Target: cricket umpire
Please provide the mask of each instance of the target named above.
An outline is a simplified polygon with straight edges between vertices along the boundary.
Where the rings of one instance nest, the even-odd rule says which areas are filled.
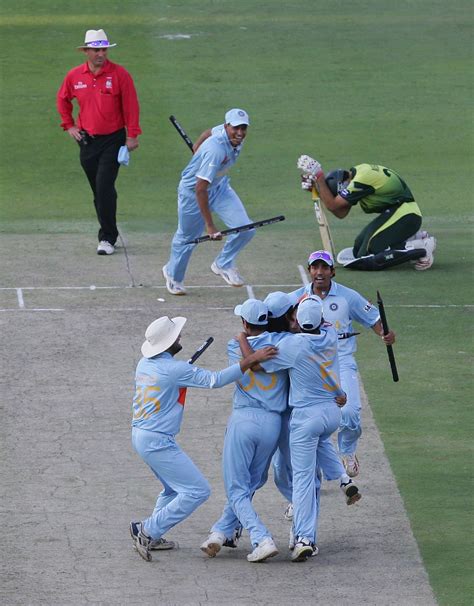
[[[114,253],[118,232],[116,221],[117,195],[115,184],[119,169],[118,154],[121,147],[126,145],[129,152],[138,148],[138,135],[142,132],[139,125],[139,105],[137,95],[132,77],[123,67],[108,60],[108,49],[117,45],[110,44],[104,29],[86,31],[84,44],[78,47],[85,54],[86,62],[68,72],[57,94],[57,108],[61,118],[61,127],[80,145],[80,162],[88,180],[94,196],[94,204],[100,227],[98,234],[99,243],[97,249],[98,255],[110,255]],[[79,110],[76,122],[73,116],[73,98],[78,102]]]

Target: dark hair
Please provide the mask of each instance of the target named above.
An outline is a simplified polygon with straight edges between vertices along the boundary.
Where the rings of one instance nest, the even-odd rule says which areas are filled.
[[[268,329],[268,323],[260,325],[254,324],[251,323],[245,320],[247,326],[253,330],[260,330],[264,331]]]
[[[288,312],[283,315],[279,317],[275,318],[269,318],[268,325],[268,332],[289,332],[289,321],[287,315]]]

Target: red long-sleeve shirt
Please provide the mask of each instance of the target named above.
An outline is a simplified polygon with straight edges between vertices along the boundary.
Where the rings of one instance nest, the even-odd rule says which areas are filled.
[[[64,80],[57,94],[57,108],[62,120],[61,125],[65,131],[75,125],[72,99],[77,99],[79,110],[76,125],[80,128],[85,130],[91,135],[104,135],[112,133],[124,127],[127,129],[127,136],[135,138],[142,132],[139,125],[139,105],[137,95],[132,77],[123,67],[107,60],[99,73],[93,74],[90,70],[87,62],[69,71]]]

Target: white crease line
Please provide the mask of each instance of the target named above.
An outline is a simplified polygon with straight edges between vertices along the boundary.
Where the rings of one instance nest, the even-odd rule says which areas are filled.
[[[253,289],[251,285],[246,285],[247,293],[249,299],[254,299],[255,297],[255,295]]]
[[[103,286],[91,285],[89,286],[40,286],[36,287],[32,286],[28,287],[21,287],[22,290],[99,290],[103,289],[130,290],[151,289],[157,289],[161,290],[166,289],[166,285],[152,286],[154,285],[146,286],[140,285],[133,287],[129,285],[125,286]],[[222,285],[186,285],[186,288],[192,289],[201,288],[225,288],[230,289],[235,288],[223,283]],[[283,287],[292,288],[299,287],[299,284],[258,284],[258,288],[270,288]],[[17,287],[0,287],[0,290],[17,290]]]
[[[305,270],[302,265],[298,265],[298,269],[302,280],[304,286],[305,285],[309,283],[309,282],[306,271]]]
[[[59,312],[66,311],[65,309],[55,308],[32,308],[24,309],[26,308],[19,309],[13,308],[9,309],[5,308],[6,309],[0,309],[0,312],[15,312],[22,311],[22,313],[33,312]]]
[[[25,305],[22,290],[21,288],[17,288],[16,290],[17,294],[18,304],[20,309],[24,309],[25,307]]]

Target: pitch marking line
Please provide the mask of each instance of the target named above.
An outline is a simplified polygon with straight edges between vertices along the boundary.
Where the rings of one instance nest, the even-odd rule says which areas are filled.
[[[161,290],[166,290],[166,286],[155,286],[145,287],[141,285],[136,286],[132,285],[124,286],[104,286],[91,285],[87,286],[39,286],[17,287],[0,287],[0,291],[15,291],[18,303],[18,308],[0,308],[0,312],[22,311],[37,312],[42,312],[46,311],[55,312],[61,312],[66,310],[63,308],[27,308],[25,304],[24,295],[24,291],[49,290],[87,290],[91,291],[102,290],[121,290],[147,288]],[[393,308],[409,308],[432,309],[455,308],[469,309],[474,307],[472,304],[387,304],[386,307]],[[301,284],[261,284],[257,285],[246,285],[247,298],[255,298],[254,287],[272,290],[279,289],[290,290],[301,287]],[[226,285],[193,285],[186,288],[191,289],[220,289],[224,288],[228,289],[233,287]],[[298,265],[298,269],[304,286],[309,283],[306,272],[302,265]],[[133,311],[139,308],[100,308],[106,311]],[[215,307],[211,309],[233,309],[233,307]]]
[[[303,285],[305,285],[306,286],[309,282],[307,274],[305,270],[302,265],[298,265],[298,270],[300,274],[302,281]]]
[[[22,290],[21,288],[18,288],[16,289],[18,302],[19,307],[23,309],[25,307]]]

